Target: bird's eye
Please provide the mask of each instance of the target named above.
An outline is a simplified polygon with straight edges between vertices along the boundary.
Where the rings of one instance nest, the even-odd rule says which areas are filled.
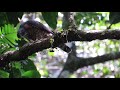
[[[24,26],[25,29],[30,29],[32,27],[30,25],[26,24]]]

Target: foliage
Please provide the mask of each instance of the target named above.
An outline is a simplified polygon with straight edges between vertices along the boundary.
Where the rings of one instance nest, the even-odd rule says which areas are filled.
[[[15,26],[19,23],[18,18],[21,18],[23,14],[23,12],[0,12],[0,17],[1,21],[0,22],[0,26],[3,26],[5,24],[14,24]]]
[[[104,19],[104,18],[101,13],[91,12],[77,12],[75,16],[75,20],[77,25],[81,24],[90,26],[91,25],[95,25],[95,24],[100,22],[100,21]]]
[[[110,20],[109,19],[110,23],[111,24],[115,24],[120,22],[120,12],[110,12],[109,18]]]
[[[37,71],[36,67],[33,62],[34,61],[32,61],[28,59],[29,60],[25,60],[20,62],[10,62],[12,63],[12,67],[10,71],[9,70],[10,76],[8,77],[13,78],[13,77],[16,78],[40,78],[41,77],[39,72]]]
[[[21,18],[23,14],[23,12],[6,12],[6,14],[10,24],[14,24],[15,26],[19,23],[18,18]],[[14,19],[13,20],[13,18],[14,18]]]
[[[110,24],[109,28],[111,28],[111,25],[114,24],[119,23],[120,21],[120,12],[110,12],[109,19]]]
[[[0,42],[1,48],[0,49],[0,53],[2,53],[9,50],[10,49],[14,49],[12,50],[16,49],[14,47],[17,45],[16,40],[18,40],[17,35],[17,31],[14,27],[13,25],[9,24],[8,25],[4,25],[4,26],[0,28]]]
[[[0,70],[0,78],[9,78],[9,73],[2,70]]]
[[[1,18],[3,14],[8,15],[9,15],[8,17],[6,16],[3,21],[6,21],[3,26],[2,26],[1,26],[0,31],[0,54],[4,53],[11,50],[16,50],[18,46],[18,41],[17,32],[19,25],[17,18],[23,14],[23,12],[19,13],[18,11],[17,13],[15,12],[11,13],[13,12],[7,13],[9,12],[2,12],[4,13],[0,13]],[[36,78],[40,78],[40,75],[35,66],[33,62],[29,60],[28,61],[26,64],[24,64],[21,62],[12,62],[7,66],[9,67],[4,67],[6,68],[0,70],[0,77],[3,78],[14,78],[12,77],[17,78],[26,77],[30,78],[31,77]],[[15,25],[18,24],[16,27],[13,25]],[[1,22],[1,25],[3,24],[3,22]],[[9,24],[9,23],[13,23],[13,24]],[[6,20],[10,19],[9,20],[9,21]],[[14,16],[14,21],[13,19]],[[7,18],[9,19],[6,19]]]
[[[58,12],[42,12],[42,15],[44,19],[48,24],[51,28],[56,29],[57,24]]]

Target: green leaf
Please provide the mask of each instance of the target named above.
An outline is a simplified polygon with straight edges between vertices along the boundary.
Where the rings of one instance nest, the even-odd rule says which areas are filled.
[[[2,27],[1,31],[3,35],[7,34],[5,32],[5,27]]]
[[[107,28],[110,29],[112,25],[120,22],[120,12],[110,12],[109,17],[110,26]]]
[[[106,75],[110,73],[110,71],[107,67],[103,67],[103,71],[102,69],[104,75]]]
[[[3,26],[3,25],[8,23],[8,21],[7,17],[6,12],[0,12],[0,27]]]
[[[84,71],[80,74],[85,75],[89,73],[86,71]]]
[[[48,55],[50,56],[54,56],[54,52],[52,52],[48,51]]]
[[[13,63],[12,66],[13,67],[17,68],[18,69],[22,68],[21,63],[22,62],[11,62]]]
[[[31,70],[27,71],[24,73],[22,75],[23,78],[40,78],[41,76],[37,70]]]
[[[120,22],[120,12],[110,12],[109,17],[110,24],[115,24]]]
[[[9,73],[2,70],[0,70],[0,78],[9,78]]]
[[[13,25],[7,24],[9,25],[4,25],[0,30],[0,35],[1,39],[0,37],[0,42],[4,43],[2,44],[7,44],[12,47],[13,47],[17,44],[16,41],[17,40],[18,40],[17,34],[17,30],[15,29]]]
[[[32,61],[30,59],[22,61],[22,70],[25,72],[22,72],[22,77],[27,78],[40,78],[40,74],[37,70],[35,65],[34,65],[33,61]]]
[[[44,19],[51,28],[56,29],[57,25],[58,12],[42,12],[42,15]]]
[[[98,74],[100,70],[98,69],[96,69],[92,72],[94,72],[94,74]]]
[[[20,69],[18,69],[14,67],[13,67],[10,73],[10,78],[21,78],[21,73]]]
[[[2,34],[1,28],[0,27],[0,37]]]
[[[15,26],[19,23],[18,19],[19,18],[17,17],[22,18],[22,16],[24,12],[6,12],[7,18],[10,24],[14,24]]]
[[[29,60],[25,60],[21,62],[23,63],[23,68],[25,71],[32,70],[37,70],[35,65],[34,65],[33,61]]]
[[[79,26],[80,24],[90,26],[100,22],[102,20],[104,20],[104,18],[101,13],[91,12],[77,12],[75,16],[75,20],[77,25]],[[100,18],[99,19],[99,17],[100,17]],[[82,22],[81,23],[81,21],[82,21]]]
[[[5,24],[10,24],[8,23],[13,24],[16,26],[19,22],[18,19],[19,18],[17,17],[22,18],[22,16],[24,12],[0,12],[0,20],[1,18],[0,22],[0,26],[3,26]]]

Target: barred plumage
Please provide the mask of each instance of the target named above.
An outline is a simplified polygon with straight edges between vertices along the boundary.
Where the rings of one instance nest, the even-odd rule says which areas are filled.
[[[30,21],[27,21],[21,24],[20,27],[18,31],[18,37],[24,37],[28,39],[29,40],[33,40],[33,41],[42,39],[47,37],[51,34],[53,34],[51,30],[50,30],[41,23],[37,21],[32,20],[28,20]]]

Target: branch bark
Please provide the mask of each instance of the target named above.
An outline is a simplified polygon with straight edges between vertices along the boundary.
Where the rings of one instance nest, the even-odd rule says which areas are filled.
[[[120,38],[120,30],[113,30],[109,31],[103,30],[94,30],[88,31],[76,30],[72,29],[74,30],[69,30],[67,35],[68,36],[64,35],[64,33],[59,33],[55,34],[55,38],[54,38],[56,42],[53,44],[61,43],[59,42],[64,43],[66,43],[66,37],[67,37],[67,41],[71,42],[72,41],[86,41],[99,40],[110,39],[114,39],[119,40]]]
[[[118,60],[120,57],[120,52],[112,52],[114,53],[105,54],[100,56],[94,57],[85,58],[73,56],[70,56],[71,60],[66,62],[66,64],[64,68],[64,72],[66,70],[72,73],[78,69],[83,67],[96,64],[101,63],[112,60]]]
[[[6,53],[2,55],[0,55],[0,67],[3,67],[11,61],[17,61],[24,60],[29,56],[35,53],[36,52],[44,50],[42,49],[46,49],[50,47],[51,47],[50,38],[46,38],[46,39],[39,41],[25,44],[23,47],[18,50],[14,51],[9,51]]]
[[[69,42],[74,41],[90,41],[98,39],[100,40],[109,39],[115,39],[119,40],[120,38],[120,30],[103,31],[89,31],[85,32],[80,30],[76,30],[72,29],[74,30],[68,30],[68,32],[67,36],[63,33],[65,32],[57,33],[55,33],[53,39],[54,39],[53,46],[54,47],[56,47],[63,43],[66,43],[68,40]],[[11,61],[18,61],[26,59],[27,57],[35,53],[36,52],[41,51],[43,50],[51,47],[51,44],[50,39],[52,38],[46,38],[46,39],[39,41],[31,43],[28,43],[23,46],[23,47],[18,50],[10,52],[8,52],[2,55],[0,55],[0,67],[4,67],[5,65]],[[66,36],[67,37],[67,41],[66,38]]]

